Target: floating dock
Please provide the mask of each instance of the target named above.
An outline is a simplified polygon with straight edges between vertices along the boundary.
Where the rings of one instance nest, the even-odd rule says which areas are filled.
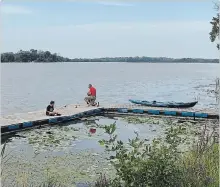
[[[33,112],[16,114],[12,115],[5,116],[0,118],[1,132],[2,134],[14,132],[23,130],[29,128],[46,125],[48,124],[50,125],[72,121],[87,117],[99,115],[104,112],[102,108],[81,106],[77,105],[69,105],[62,107],[57,110],[58,111],[63,115],[61,116],[46,116],[45,111],[46,110],[44,110]]]
[[[112,115],[117,114],[130,115],[134,114],[143,115],[154,115],[161,116],[184,117],[193,118],[195,121],[197,118],[202,119],[219,119],[219,115],[216,110],[204,109],[199,110],[190,108],[191,109],[176,109],[152,107],[147,107],[129,104],[119,105],[115,105],[95,107],[90,107],[83,105],[78,105],[72,104],[57,109],[63,116],[45,116],[45,110],[20,114],[16,114],[12,115],[4,116],[0,118],[1,132],[2,134],[6,134],[27,129],[27,128],[31,128],[39,126],[57,124],[77,120],[88,117],[93,116],[99,116],[111,114]]]
[[[218,110],[208,109],[197,109],[193,108],[183,109],[174,108],[154,107],[146,107],[139,105],[135,105],[129,104],[131,105],[112,105],[111,107],[105,108],[105,113],[119,113],[128,114],[128,115],[132,113],[134,114],[153,115],[165,116],[182,117],[188,117],[196,119],[196,118],[211,119],[219,119],[219,115],[217,111]]]

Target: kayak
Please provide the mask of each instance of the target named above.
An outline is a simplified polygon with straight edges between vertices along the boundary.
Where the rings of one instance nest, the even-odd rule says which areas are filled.
[[[186,102],[188,103],[180,102],[164,102],[152,101],[138,100],[134,100],[130,99],[129,101],[132,103],[146,106],[157,107],[175,108],[187,108],[194,107],[198,102],[199,101],[191,102]]]

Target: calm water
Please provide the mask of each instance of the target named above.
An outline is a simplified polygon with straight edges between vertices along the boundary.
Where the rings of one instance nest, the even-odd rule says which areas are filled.
[[[137,64],[131,63],[56,63],[54,64],[1,64],[2,70],[2,87],[1,91],[2,113],[3,115],[37,110],[45,108],[50,100],[55,100],[57,106],[62,106],[71,103],[82,103],[87,90],[87,86],[90,82],[97,88],[98,100],[102,103],[108,104],[119,103],[128,103],[129,98],[162,101],[192,101],[199,96],[199,104],[195,107],[214,107],[215,101],[214,97],[207,96],[206,90],[210,88],[218,74],[219,64],[153,64],[141,63]]]
[[[2,64],[2,115],[32,111],[44,108],[51,99],[55,100],[57,105],[60,106],[72,103],[82,103],[87,90],[87,86],[90,82],[97,88],[98,100],[102,103],[108,104],[119,103],[128,103],[129,98],[164,101],[193,101],[195,97],[199,97],[199,104],[195,107],[216,107],[216,101],[214,95],[207,95],[207,89],[214,89],[213,83],[216,77],[219,66],[218,64],[144,64],[122,63],[58,63],[54,64]],[[98,140],[109,137],[104,133],[104,129],[97,127],[100,125],[110,124],[116,121],[117,127],[116,132],[119,138],[124,141],[135,136],[134,131],[139,133],[141,137],[150,140],[163,133],[164,128],[162,119],[150,119],[143,124],[129,124],[121,119],[95,118],[91,119],[87,122],[76,123],[70,123],[63,126],[49,126],[44,128],[16,133],[21,137],[12,137],[10,142],[7,145],[7,152],[11,154],[11,159],[6,165],[4,171],[4,176],[6,179],[6,186],[10,186],[14,180],[14,176],[21,171],[24,172],[34,185],[44,181],[45,171],[51,172],[56,177],[61,177],[60,181],[65,179],[70,184],[81,182],[89,180],[94,181],[97,176],[97,172],[101,172],[103,167],[109,176],[114,172],[106,159],[106,155],[103,152],[103,147],[99,145]],[[91,135],[88,133],[91,127],[96,128],[96,133]]]

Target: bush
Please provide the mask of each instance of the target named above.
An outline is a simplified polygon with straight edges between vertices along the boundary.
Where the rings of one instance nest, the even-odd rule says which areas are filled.
[[[111,182],[110,186],[121,187],[119,186],[134,187],[200,187],[209,186],[211,187],[218,186],[219,182],[217,178],[218,176],[218,148],[216,143],[213,138],[213,133],[209,136],[203,135],[198,143],[197,147],[195,147],[187,153],[180,152],[181,147],[186,141],[186,136],[183,136],[186,131],[186,129],[179,126],[171,126],[166,130],[164,138],[155,138],[151,144],[147,144],[145,140],[140,140],[138,134],[136,134],[136,138],[129,140],[128,145],[122,142],[117,140],[117,135],[114,134],[116,127],[115,123],[105,127],[105,131],[109,134],[109,140],[102,140],[98,142],[102,145],[105,145],[106,151],[114,153],[110,157],[112,163],[116,170],[116,177]]]

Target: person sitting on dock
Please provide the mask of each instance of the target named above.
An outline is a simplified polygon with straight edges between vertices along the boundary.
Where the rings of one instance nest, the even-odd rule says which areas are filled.
[[[86,96],[84,100],[85,100],[85,101],[88,105],[88,106],[92,105],[90,106],[100,106],[98,105],[100,104],[95,102],[96,98],[96,90],[90,83],[88,87],[89,89],[89,90],[87,94],[87,98]]]
[[[47,106],[46,111],[46,115],[49,116],[60,116],[61,114],[57,112],[54,111],[54,106],[55,102],[53,100],[52,102],[51,100],[50,105]]]

